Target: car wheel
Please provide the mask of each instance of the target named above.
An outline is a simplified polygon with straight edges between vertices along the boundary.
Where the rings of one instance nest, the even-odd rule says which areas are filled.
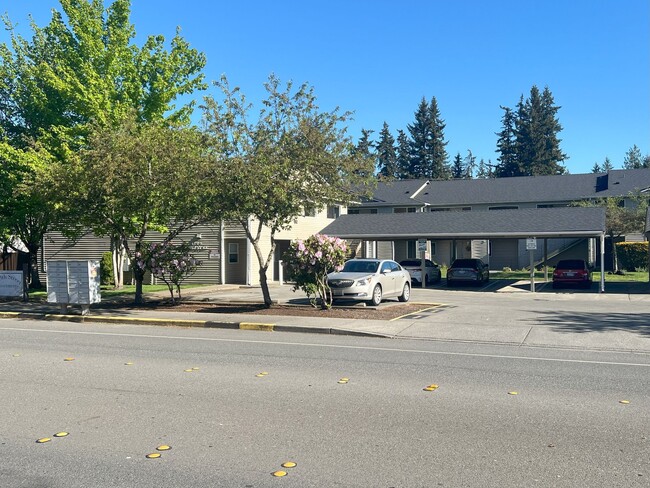
[[[403,289],[402,293],[398,298],[400,302],[408,302],[410,298],[410,287],[408,283],[405,283]],[[426,277],[425,280],[426,282]]]
[[[382,299],[382,291],[381,287],[378,283],[374,288],[372,294],[372,298],[371,298],[370,302],[373,306],[377,306],[381,303]]]

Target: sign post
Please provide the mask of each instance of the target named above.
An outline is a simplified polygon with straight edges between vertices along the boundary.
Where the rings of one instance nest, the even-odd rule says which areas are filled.
[[[530,268],[531,292],[535,292],[535,286],[534,275],[535,271],[534,266],[534,255],[537,248],[537,242],[535,237],[531,237],[526,239],[526,249],[529,250],[530,256]]]

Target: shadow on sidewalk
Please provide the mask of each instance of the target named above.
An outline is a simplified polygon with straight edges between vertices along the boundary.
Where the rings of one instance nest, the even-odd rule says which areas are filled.
[[[561,332],[592,332],[625,331],[637,333],[650,338],[650,313],[635,314],[627,313],[594,313],[550,312],[534,311],[539,317],[535,320],[543,325],[552,326],[554,331]]]

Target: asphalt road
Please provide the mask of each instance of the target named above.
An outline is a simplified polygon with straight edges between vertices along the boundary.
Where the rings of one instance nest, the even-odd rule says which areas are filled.
[[[1,320],[0,325],[0,427],[0,486],[5,487],[348,487],[550,487],[650,486],[650,355],[581,350],[295,334]],[[271,475],[287,460],[298,464],[279,479]],[[173,447],[156,460],[144,457],[163,444]],[[439,385],[434,391],[422,391],[429,384]],[[70,433],[65,437],[51,437],[62,430]],[[35,440],[50,436],[51,441],[40,444]]]

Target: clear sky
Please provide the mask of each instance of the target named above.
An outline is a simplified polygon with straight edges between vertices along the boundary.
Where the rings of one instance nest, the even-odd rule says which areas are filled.
[[[514,107],[522,94],[528,96],[531,86],[549,87],[559,107],[561,148],[569,157],[565,164],[570,173],[585,173],[608,156],[616,168],[621,167],[626,151],[636,143],[644,156],[650,152],[650,0],[393,0],[263,1],[183,0],[132,0],[132,17],[140,44],[146,35],[161,34],[170,39],[179,25],[186,40],[207,56],[206,78],[213,81],[226,74],[232,86],[239,85],[252,102],[263,96],[263,83],[272,72],[282,80],[312,84],[322,109],[330,110],[338,106],[355,114],[348,130],[356,140],[362,127],[378,133],[386,120],[394,135],[413,121],[419,100],[435,96],[443,119],[450,158],[471,149],[476,158],[496,161],[496,135],[501,126],[502,105]],[[49,21],[51,8],[61,9],[58,0],[0,0],[0,9],[27,34],[29,12],[40,27]],[[7,41],[7,33],[0,30],[0,42]],[[209,92],[219,95],[214,86]]]

